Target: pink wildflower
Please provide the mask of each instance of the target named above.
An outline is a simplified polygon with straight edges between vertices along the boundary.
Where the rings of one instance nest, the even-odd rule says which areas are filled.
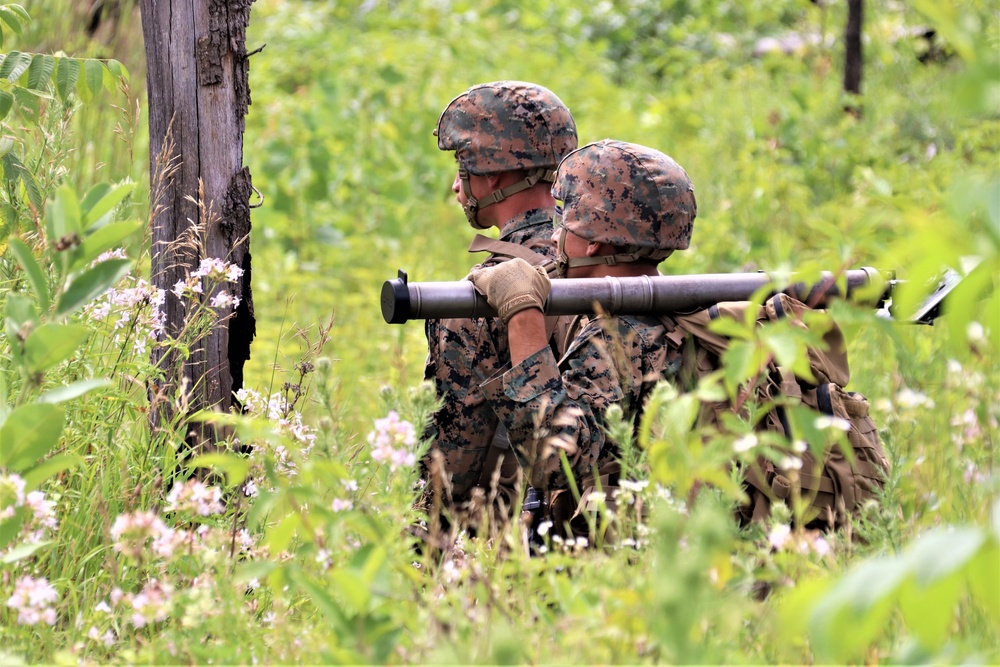
[[[189,511],[202,516],[224,513],[225,509],[221,502],[221,490],[217,487],[210,487],[198,480],[190,480],[182,484],[174,485],[167,497],[166,511]]]
[[[43,622],[49,625],[54,625],[56,620],[56,610],[50,606],[58,600],[58,593],[48,582],[45,578],[35,579],[26,575],[17,581],[13,595],[7,602],[7,606],[18,611],[18,623],[25,625],[33,625]]]

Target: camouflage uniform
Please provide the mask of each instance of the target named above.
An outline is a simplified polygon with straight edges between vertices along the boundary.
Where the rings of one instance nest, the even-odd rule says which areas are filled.
[[[464,499],[480,478],[487,451],[497,428],[498,418],[477,387],[480,383],[499,369],[509,358],[506,329],[501,319],[494,318],[429,320],[424,324],[429,347],[423,379],[433,382],[438,396],[444,399],[442,407],[435,413],[424,438],[434,438],[433,449],[442,453],[447,473],[451,474],[452,494],[457,499]],[[534,209],[516,216],[506,224],[500,240],[516,243],[553,259],[556,251],[551,241],[553,209]],[[492,266],[504,260],[491,255],[481,266]]]
[[[463,192],[468,202],[463,207],[470,224],[477,229],[486,228],[478,219],[478,211],[541,182],[552,182],[558,161],[577,146],[576,128],[570,112],[552,92],[540,86],[515,80],[476,85],[454,99],[442,113],[435,132],[440,150],[455,151]],[[429,458],[436,451],[442,455],[445,476],[450,478],[452,499],[464,501],[481,477],[486,457],[498,425],[497,418],[478,390],[478,384],[510,360],[504,323],[496,318],[429,320],[425,326],[429,349],[423,378],[433,382],[443,403],[423,436],[435,439],[428,457],[423,463],[425,480]],[[553,209],[545,208],[528,210],[503,223],[500,240],[520,245],[554,261],[556,252],[551,241]],[[478,200],[472,196],[469,174],[480,176],[523,169],[525,178]],[[492,254],[481,266],[492,266],[505,259]]]
[[[650,389],[662,377],[677,373],[683,361],[677,347],[669,342],[666,327],[658,318],[623,316],[592,320],[574,339],[563,358],[557,361],[549,348],[540,349],[515,367],[502,369],[481,386],[530,472],[531,485],[543,489],[565,489],[568,483],[561,469],[559,451],[565,452],[579,488],[590,486],[596,470],[607,469],[618,453],[602,429],[604,412],[617,403],[630,415],[638,414]],[[563,228],[559,244],[561,262],[568,268],[595,264],[656,263],[676,249],[688,247],[696,210],[692,183],[682,168],[668,156],[645,147],[607,140],[573,151],[559,166],[553,193],[557,201],[557,220]],[[614,255],[568,258],[563,250],[566,233],[615,246]]]

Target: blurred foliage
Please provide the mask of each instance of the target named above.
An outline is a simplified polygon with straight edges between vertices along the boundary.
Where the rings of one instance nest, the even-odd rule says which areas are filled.
[[[485,0],[256,0],[248,34],[252,96],[243,153],[265,202],[253,213],[253,285],[258,331],[245,381],[275,395],[295,362],[316,352],[305,332],[336,316],[315,386],[302,408],[317,427],[316,457],[303,463],[300,476],[255,500],[248,525],[262,529],[271,556],[243,564],[235,580],[265,582],[251,604],[246,588],[229,587],[226,612],[139,633],[121,648],[78,650],[71,622],[38,638],[29,628],[4,628],[4,643],[34,660],[350,662],[629,662],[996,661],[996,522],[1000,309],[994,286],[1000,279],[1000,18],[995,0],[866,1],[863,112],[845,115],[840,72],[846,3],[748,0],[597,2]],[[416,390],[426,345],[419,324],[391,328],[380,320],[380,283],[404,267],[413,281],[458,279],[479,259],[464,252],[472,234],[450,190],[455,161],[437,149],[431,130],[447,102],[472,84],[506,77],[548,85],[573,109],[583,142],[612,137],[655,146],[684,164],[695,183],[700,208],[692,247],[661,266],[668,273],[838,269],[868,265],[894,269],[909,282],[893,304],[903,315],[922,299],[945,264],[968,271],[968,255],[980,262],[934,328],[904,326],[843,302],[830,309],[850,341],[854,388],[868,395],[894,467],[880,506],[868,508],[847,535],[827,535],[829,552],[820,555],[817,536],[793,534],[794,548],[778,549],[764,528],[737,537],[719,494],[704,493],[690,507],[662,487],[634,492],[635,538],[603,552],[564,545],[541,559],[526,559],[513,544],[466,540],[446,560],[415,553],[397,524],[411,521],[411,471],[397,477],[367,458],[363,434],[390,408],[418,423],[429,407]],[[72,592],[62,609],[90,611],[116,581],[134,582],[135,574],[116,570],[106,534],[113,515],[159,504],[164,479],[180,466],[177,448],[152,448],[151,441],[180,443],[180,432],[146,432],[145,360],[117,344],[109,323],[80,354],[45,370],[47,383],[83,381],[106,372],[117,384],[67,406],[60,447],[87,460],[47,488],[68,512],[57,546],[22,562]],[[24,3],[34,22],[4,36],[4,50],[120,61],[133,73],[132,84],[108,105],[48,96],[38,124],[9,123],[4,127],[35,158],[27,165],[55,219],[66,220],[75,192],[121,192],[95,184],[131,179],[140,193],[148,182],[141,40],[136,2]],[[24,324],[41,294],[57,305],[68,267],[33,270],[28,256],[47,257],[45,218],[39,208],[25,248],[15,242],[0,262],[5,323]],[[649,463],[635,451],[635,470],[654,462],[674,487],[717,465],[720,450],[671,451],[665,439]],[[244,471],[237,456],[208,459],[236,487]],[[362,482],[354,510],[326,509],[345,492],[349,477]],[[118,219],[133,219],[149,203],[140,199],[117,208]],[[4,367],[19,368],[9,345],[2,351]],[[776,594],[761,605],[751,598],[769,588]],[[100,4],[100,26],[86,35]],[[25,412],[8,429],[33,421]]]

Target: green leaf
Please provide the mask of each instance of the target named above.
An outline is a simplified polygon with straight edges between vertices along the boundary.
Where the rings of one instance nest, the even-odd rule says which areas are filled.
[[[0,78],[8,78],[18,65],[20,64],[22,53],[18,51],[12,51],[6,55],[0,65]]]
[[[77,382],[50,390],[38,398],[38,402],[55,404],[75,399],[97,389],[109,386],[112,384],[109,380],[103,379],[91,379]]]
[[[47,280],[41,268],[38,264],[30,248],[19,238],[10,238],[9,243],[9,248],[26,274],[36,297],[39,309],[43,312],[49,311],[50,303],[49,291]]]
[[[364,613],[371,598],[368,582],[363,579],[356,569],[338,568],[331,571],[329,575],[335,585],[336,589],[346,600],[354,613]]]
[[[43,90],[47,86],[55,70],[55,58],[47,54],[35,54],[32,59],[28,72],[26,87],[33,90]]]
[[[20,18],[13,10],[6,6],[0,6],[0,20],[10,28],[16,35],[22,35],[22,27]]]
[[[13,105],[14,99],[13,94],[0,90],[0,121],[7,117]]]
[[[48,458],[24,472],[22,476],[25,481],[27,491],[38,488],[41,483],[57,474],[69,469],[83,464],[86,461],[81,456],[74,454],[62,454]]]
[[[19,473],[33,465],[38,459],[45,455],[57,444],[63,429],[65,414],[61,407],[49,404],[32,403],[21,406],[12,411],[0,429],[0,442],[4,443],[0,451],[0,466],[10,472]]]
[[[987,537],[984,531],[976,527],[955,528],[935,528],[922,536],[908,550],[907,557],[920,584],[925,586],[939,579],[948,577],[964,568],[979,551]]]
[[[32,60],[32,55],[25,53],[19,53],[17,58],[10,71],[6,76],[10,83],[15,83],[28,69]],[[3,65],[5,65],[13,59],[14,54],[13,51]]]
[[[84,73],[87,86],[93,95],[100,93],[103,87],[103,73],[105,69],[104,65],[99,61],[94,59],[88,59],[83,62],[84,69]]]
[[[297,568],[289,567],[288,572],[290,580],[307,593],[314,603],[341,632],[349,630],[350,626],[348,620],[343,611],[331,597],[321,587],[317,585],[304,573]]]
[[[277,553],[286,550],[291,543],[297,530],[301,524],[301,517],[296,513],[291,513],[283,519],[275,526],[269,529],[265,541],[272,553]]]
[[[73,258],[68,267],[68,272],[71,273],[89,264],[95,260],[104,252],[111,249],[120,247],[126,239],[140,231],[144,224],[137,221],[131,221],[111,224],[100,228],[95,232],[84,239],[83,243],[74,250]]]
[[[89,337],[90,331],[84,325],[46,323],[34,330],[25,342],[25,363],[30,373],[38,373],[43,372],[69,359],[80,345]]]
[[[29,557],[39,550],[54,543],[51,541],[39,541],[20,545],[10,550],[0,561],[5,564],[10,564]]]
[[[40,115],[41,100],[48,97],[36,91],[19,86],[15,86],[12,90],[15,102],[15,108],[19,116],[27,122],[35,125],[39,121]]]
[[[724,379],[727,387],[732,394],[738,386],[758,373],[766,363],[768,358],[756,341],[734,341],[723,355],[724,373]]]
[[[237,486],[242,484],[248,475],[252,463],[249,458],[235,454],[221,452],[204,454],[196,457],[188,463],[189,469],[210,468],[221,470],[226,475],[228,486]]]
[[[135,187],[135,183],[125,183],[108,188],[104,195],[91,203],[87,197],[81,205],[82,215],[82,227],[88,230],[101,225],[102,219],[131,194]],[[87,193],[89,197],[94,190]]]
[[[255,578],[259,579],[267,577],[272,571],[279,567],[277,563],[265,560],[246,562],[239,566],[235,573],[234,580],[239,583],[246,583]]]
[[[0,550],[4,549],[20,534],[20,530],[27,513],[27,508],[23,507],[18,507],[15,511],[13,516],[4,519],[0,519]]]
[[[949,631],[957,610],[957,603],[964,587],[964,579],[957,575],[935,581],[928,586],[923,586],[914,579],[908,580],[900,591],[900,608],[904,621],[913,634],[917,636],[924,646],[935,652],[942,649],[948,638]]]
[[[817,662],[843,663],[858,659],[881,632],[892,610],[900,585],[910,575],[910,571],[899,558],[886,558],[868,561],[848,572],[816,606],[810,618],[809,627]]]
[[[63,185],[58,189],[54,198],[50,203],[46,211],[47,233],[49,237],[49,242],[53,244],[72,235],[81,236],[82,232],[80,204],[75,191],[67,185]]]
[[[75,87],[77,83],[80,71],[80,63],[75,59],[67,57],[61,57],[57,59],[56,72],[56,89],[60,100],[64,103],[68,102],[69,96]]]
[[[967,584],[972,597],[986,608],[995,623],[1000,623],[1000,545],[995,541],[990,541],[967,566]]]
[[[91,301],[115,285],[128,271],[131,264],[130,260],[112,259],[100,263],[75,278],[60,297],[56,305],[55,316],[61,317],[73,312]]]
[[[108,69],[115,77],[124,79],[126,81],[130,81],[130,74],[126,67],[120,62],[114,59],[110,59],[105,62]]]
[[[99,201],[111,190],[112,186],[107,183],[99,183],[90,188],[80,202],[80,207],[81,213],[84,218],[93,217],[88,215],[98,201]]]
[[[28,13],[21,4],[7,4],[6,7],[11,10],[20,17],[24,25],[27,25],[32,21]]]

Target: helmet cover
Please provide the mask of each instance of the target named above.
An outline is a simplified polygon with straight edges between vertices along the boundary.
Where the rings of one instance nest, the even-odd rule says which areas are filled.
[[[636,144],[607,139],[585,146],[569,154],[559,165],[551,194],[562,203],[562,226],[574,234],[590,241],[605,243],[617,247],[650,252],[688,248],[697,211],[693,185],[687,173],[673,159],[659,151]]]
[[[554,167],[564,156],[577,147],[577,135],[575,123],[569,110],[557,96],[546,88],[535,84],[517,81],[499,81],[474,86],[451,101],[440,116],[435,132],[440,150],[455,151],[460,164],[471,174],[484,175],[515,170]]]

